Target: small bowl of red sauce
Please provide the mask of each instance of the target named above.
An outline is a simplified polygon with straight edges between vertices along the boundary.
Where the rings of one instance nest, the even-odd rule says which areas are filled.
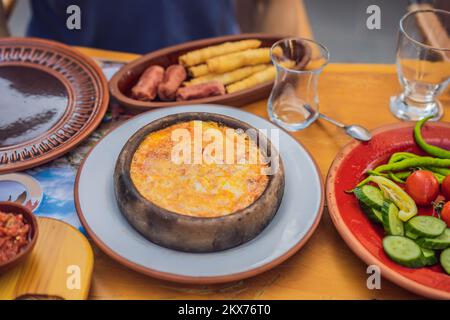
[[[36,218],[29,209],[17,203],[11,202],[0,202],[0,273],[16,265],[25,259],[25,258],[32,250],[36,243],[38,234],[38,226]]]

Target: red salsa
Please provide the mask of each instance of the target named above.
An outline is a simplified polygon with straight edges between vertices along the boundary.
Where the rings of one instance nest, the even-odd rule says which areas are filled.
[[[20,253],[23,248],[29,243],[29,239],[30,225],[26,222],[21,214],[17,214],[7,213],[0,211],[0,264],[10,260]]]

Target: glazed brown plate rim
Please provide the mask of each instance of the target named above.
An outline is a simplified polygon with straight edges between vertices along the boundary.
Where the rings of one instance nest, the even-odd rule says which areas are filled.
[[[109,100],[108,84],[102,71],[95,61],[73,48],[64,44],[50,40],[35,38],[22,38],[13,37],[0,39],[0,55],[9,50],[15,52],[8,54],[9,59],[0,61],[0,67],[11,65],[19,66],[24,64],[28,67],[35,68],[54,76],[66,87],[72,87],[67,91],[69,100],[65,111],[61,118],[48,130],[44,133],[27,141],[17,144],[0,148],[0,161],[5,158],[6,162],[0,165],[0,173],[7,173],[27,169],[41,165],[61,156],[74,148],[87,138],[100,124],[108,108]],[[55,63],[59,57],[60,61],[65,59],[79,66],[87,74],[98,89],[98,94],[92,102],[93,108],[89,117],[81,120],[82,124],[77,128],[71,125],[69,130],[64,130],[64,134],[58,132],[74,118],[68,117],[75,115],[75,110],[68,110],[72,107],[81,108],[70,102],[72,92],[74,92],[73,85],[67,76],[61,72],[55,71]],[[52,54],[51,57],[39,55],[39,51]],[[12,160],[13,156],[19,159]],[[60,67],[65,66],[62,62]]]

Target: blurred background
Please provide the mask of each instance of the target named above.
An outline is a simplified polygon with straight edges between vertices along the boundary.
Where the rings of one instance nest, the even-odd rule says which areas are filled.
[[[234,0],[239,8],[237,18],[242,32],[254,31],[261,31],[277,33],[283,32],[302,36],[311,37],[327,46],[331,53],[331,60],[335,62],[372,63],[394,63],[397,34],[399,20],[407,11],[408,6],[418,1],[404,0],[280,0],[275,1],[263,0]],[[31,15],[30,0],[14,0],[14,8],[6,22],[11,36],[25,36]],[[369,5],[378,5],[381,10],[381,29],[369,30],[366,26],[366,21],[369,16],[366,12]],[[429,2],[444,3],[450,4],[450,0],[431,1]],[[8,3],[12,0],[2,0]]]

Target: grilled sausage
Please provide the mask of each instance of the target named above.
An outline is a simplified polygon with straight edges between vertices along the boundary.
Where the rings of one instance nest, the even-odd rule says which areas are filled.
[[[163,79],[164,73],[164,69],[160,66],[155,65],[147,68],[141,76],[137,84],[133,87],[131,92],[133,98],[138,100],[145,101],[151,101],[156,98],[157,90],[159,85]]]
[[[225,89],[223,84],[219,82],[215,81],[213,82],[203,83],[201,84],[193,85],[186,87],[179,88],[176,94],[177,101],[184,101],[188,100],[204,98],[208,97],[221,95],[225,94]]]
[[[175,100],[176,93],[181,84],[186,78],[187,75],[184,67],[180,65],[171,65],[165,70],[163,81],[159,84],[158,89],[158,95],[161,100],[166,101]]]

